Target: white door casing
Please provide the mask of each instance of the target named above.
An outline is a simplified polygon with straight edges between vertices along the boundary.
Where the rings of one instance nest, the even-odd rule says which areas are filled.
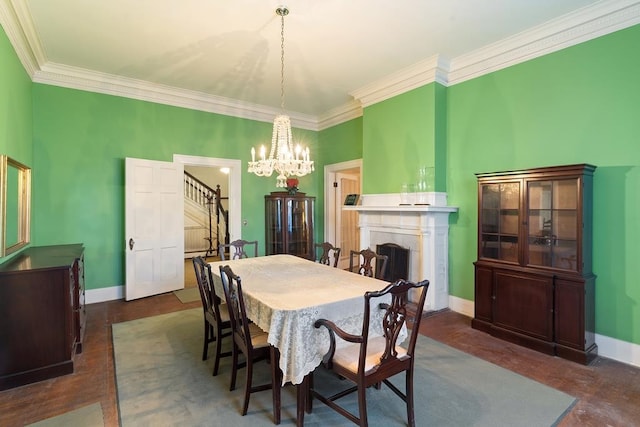
[[[340,192],[334,185],[338,178],[338,173],[345,173],[349,175],[358,177],[358,190],[356,193],[361,194],[361,179],[362,159],[349,161],[324,166],[324,173],[324,191],[325,209],[324,216],[325,220],[324,229],[324,241],[337,242],[342,238],[339,234],[339,225],[344,221],[342,217],[342,206],[345,201],[340,188]],[[341,256],[342,261],[338,264],[340,268],[348,268],[348,250],[342,249]],[[357,230],[358,225],[356,220],[354,226]],[[338,247],[339,243],[333,243]]]
[[[155,161],[143,159],[125,158],[125,267],[126,271],[125,300],[131,300],[167,292],[184,287],[184,269],[183,254],[184,250],[183,179],[184,166],[178,163]]]

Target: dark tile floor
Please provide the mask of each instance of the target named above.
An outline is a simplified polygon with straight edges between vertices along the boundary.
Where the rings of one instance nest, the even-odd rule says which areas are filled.
[[[469,318],[454,312],[446,311],[425,318],[421,328],[423,333],[442,342],[577,397],[579,401],[559,426],[623,426],[640,425],[640,369],[599,357],[591,366],[583,366],[565,360],[544,355],[494,338],[484,333],[471,329]],[[170,293],[129,302],[115,301],[87,305],[87,328],[83,353],[76,358],[74,374],[0,392],[0,426],[21,426],[53,416],[99,401],[102,406],[106,427],[118,426],[117,407],[111,331],[110,324],[200,306],[199,302],[183,304]]]

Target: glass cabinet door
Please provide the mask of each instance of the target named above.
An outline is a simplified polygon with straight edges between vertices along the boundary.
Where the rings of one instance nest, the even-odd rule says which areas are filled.
[[[518,235],[519,231],[520,181],[511,182],[486,184],[481,186],[481,214],[480,252],[482,257],[496,259],[511,262],[518,262],[519,252],[519,242]]]
[[[528,265],[542,266],[572,270],[577,270],[578,196],[578,179],[571,179],[532,181],[527,182],[528,194],[527,206],[528,242]]]
[[[286,203],[288,204],[286,211],[288,228],[286,231],[288,235],[288,253],[299,256],[307,256],[308,251],[309,233],[310,227],[308,215],[312,212],[309,199],[288,199]]]
[[[289,254],[313,260],[314,254],[313,233],[314,197],[310,197],[299,194],[291,195],[285,192],[273,192],[265,197],[265,203],[266,215],[265,219],[266,239],[266,255],[281,254]]]
[[[266,246],[267,244],[266,253],[270,254],[284,253],[284,247],[283,230],[282,217],[281,213],[283,208],[283,199],[270,199],[266,201],[266,219],[265,224],[267,232]]]

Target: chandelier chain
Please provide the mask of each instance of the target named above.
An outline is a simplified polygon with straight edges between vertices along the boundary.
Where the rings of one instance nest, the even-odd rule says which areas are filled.
[[[284,112],[284,18],[285,14],[283,13],[281,16],[281,108]]]

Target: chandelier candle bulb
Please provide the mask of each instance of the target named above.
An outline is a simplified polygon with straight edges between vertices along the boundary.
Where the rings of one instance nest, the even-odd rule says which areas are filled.
[[[251,149],[251,154],[252,162],[255,162],[255,149],[253,146]]]

